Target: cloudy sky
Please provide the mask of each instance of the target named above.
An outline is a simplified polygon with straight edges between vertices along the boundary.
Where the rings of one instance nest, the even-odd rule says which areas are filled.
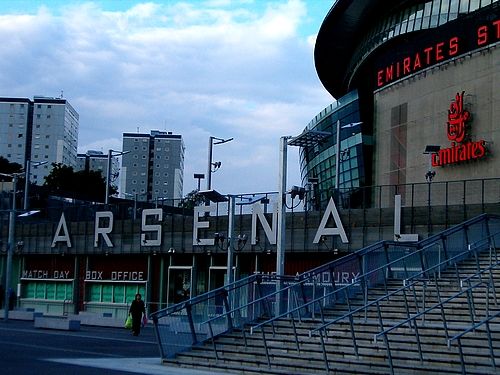
[[[315,74],[313,54],[315,38],[321,24],[334,0],[179,0],[159,1],[105,0],[97,1],[65,0],[0,0],[0,32],[3,36],[0,51],[0,96],[27,97],[38,95],[66,98],[80,115],[79,152],[90,150],[122,150],[122,132],[149,132],[153,129],[172,131],[183,136],[185,147],[184,195],[197,187],[193,173],[206,173],[209,136],[224,138],[234,137],[234,141],[213,147],[213,160],[222,162],[221,169],[212,175],[212,187],[223,193],[243,193],[276,191],[278,184],[279,138],[284,135],[298,135],[312,118],[333,101]],[[289,148],[288,168],[289,186],[300,183],[297,148]]]

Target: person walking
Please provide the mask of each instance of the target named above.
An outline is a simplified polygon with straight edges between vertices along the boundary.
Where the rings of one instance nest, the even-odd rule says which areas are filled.
[[[137,293],[134,300],[131,304],[129,311],[132,317],[132,332],[135,337],[139,335],[143,317],[147,316],[145,310],[145,305],[143,300],[141,294]]]

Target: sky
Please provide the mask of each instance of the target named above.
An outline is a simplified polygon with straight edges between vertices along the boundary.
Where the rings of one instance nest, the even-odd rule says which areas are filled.
[[[152,130],[170,131],[182,135],[185,144],[184,195],[198,187],[193,173],[207,174],[209,137],[234,138],[231,142],[213,146],[213,161],[221,161],[221,168],[212,175],[212,188],[224,194],[238,194],[277,191],[278,187],[280,137],[298,135],[317,114],[334,100],[323,87],[314,68],[314,45],[316,36],[324,18],[333,4],[333,0],[175,0],[163,1],[103,0],[97,1],[69,0],[0,0],[0,32],[3,36],[0,51],[0,96],[32,98],[36,95],[66,98],[80,115],[78,151],[97,150],[122,150],[122,133],[127,132],[148,133]],[[288,147],[288,187],[300,184],[298,148]],[[205,188],[206,180],[201,181],[201,190]]]

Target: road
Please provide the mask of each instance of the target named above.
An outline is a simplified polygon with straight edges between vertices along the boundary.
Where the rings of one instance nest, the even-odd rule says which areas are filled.
[[[129,331],[124,329],[82,326],[80,330],[75,332],[39,329],[33,328],[33,322],[27,322],[10,320],[6,322],[3,319],[0,323],[0,350],[1,356],[0,373],[5,374],[22,375],[35,374],[40,375],[67,374],[84,375],[107,374],[111,375],[120,374],[160,374],[164,375],[191,374],[207,375],[208,372],[168,367],[161,364],[158,347],[152,326],[142,329],[140,337],[133,337]]]

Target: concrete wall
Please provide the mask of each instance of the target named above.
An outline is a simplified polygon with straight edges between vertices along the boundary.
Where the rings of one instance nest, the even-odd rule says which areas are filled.
[[[400,183],[412,183],[425,182],[425,174],[428,169],[428,155],[423,154],[426,145],[440,145],[442,149],[450,147],[450,142],[447,137],[446,127],[448,110],[457,93],[465,91],[464,105],[471,114],[470,129],[471,140],[475,141],[483,139],[487,141],[490,154],[487,158],[462,164],[436,168],[435,182],[479,178],[498,177],[500,162],[498,151],[500,144],[500,94],[498,89],[500,85],[500,49],[497,45],[487,49],[463,56],[440,66],[436,66],[383,89],[374,95],[375,152],[374,177],[374,185],[391,184],[389,177],[391,154],[391,111],[393,107],[407,103],[407,119],[406,130],[399,134],[406,145],[406,154],[401,156],[406,167],[404,171],[406,180]]]

